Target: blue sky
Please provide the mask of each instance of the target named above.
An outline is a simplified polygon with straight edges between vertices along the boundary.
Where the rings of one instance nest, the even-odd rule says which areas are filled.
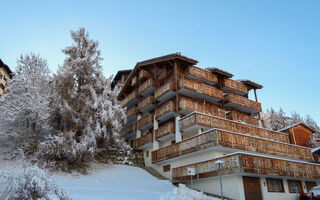
[[[47,60],[52,72],[56,72],[58,65],[62,64],[65,57],[61,50],[72,43],[69,30],[84,27],[89,31],[91,38],[99,41],[102,53],[105,76],[115,74],[117,70],[131,68],[139,61],[175,52],[180,52],[184,55],[198,60],[200,67],[214,66],[229,71],[235,75],[235,79],[249,79],[262,84],[264,88],[258,92],[258,99],[262,102],[263,110],[272,107],[277,109],[281,107],[289,114],[294,110],[303,115],[309,114],[320,123],[320,68],[320,11],[320,1],[271,1],[234,1],[211,0],[207,1],[174,0],[160,1],[144,1],[140,0],[132,1],[71,1],[37,1],[33,0],[25,1],[1,1],[0,23],[1,27],[0,36],[0,58],[12,68],[16,67],[16,60],[19,55],[31,52],[38,53]]]

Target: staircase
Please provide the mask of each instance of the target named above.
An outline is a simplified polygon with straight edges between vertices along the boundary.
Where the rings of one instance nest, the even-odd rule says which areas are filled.
[[[170,180],[168,179],[163,176],[157,171],[154,169],[150,167],[140,167],[149,173],[153,176],[160,180]]]

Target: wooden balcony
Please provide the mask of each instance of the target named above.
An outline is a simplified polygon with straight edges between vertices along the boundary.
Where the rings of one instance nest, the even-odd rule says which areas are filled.
[[[205,84],[201,84],[192,80],[182,79],[180,80],[179,81],[179,93],[186,96],[193,97],[202,98],[212,103],[216,103],[223,99],[223,95],[222,91],[210,86]]]
[[[144,116],[140,119],[139,118],[137,125],[138,123],[137,127],[138,129],[143,130],[147,130],[153,127],[153,114],[151,113],[149,114],[148,114]]]
[[[155,163],[174,158],[184,155],[210,148],[218,148],[219,146],[220,152],[224,148],[229,148],[227,152],[233,151],[235,152],[240,150],[268,154],[278,156],[286,157],[296,159],[301,159],[305,160],[312,161],[312,153],[310,148],[307,148],[290,144],[279,142],[269,140],[257,137],[216,129],[212,129],[199,135],[189,138],[180,142],[163,148],[152,152],[152,162]]]
[[[153,108],[154,110],[155,105],[154,101],[154,97],[153,96],[149,96],[147,97],[138,104],[138,110],[143,113],[143,114],[148,112],[152,110]]]
[[[244,97],[236,95],[237,94],[228,93],[225,97],[226,102],[228,102],[224,105],[233,107],[243,112],[253,114],[257,113],[262,111],[261,107],[261,103],[256,102]]]
[[[147,133],[146,135],[142,136],[139,138],[133,141],[133,148],[136,149],[143,150],[152,146],[153,142],[153,133]]]
[[[143,97],[145,97],[151,94],[155,91],[155,88],[153,80],[151,78],[147,80],[144,83],[139,86],[138,91],[139,95]]]
[[[222,88],[229,90],[230,90],[240,95],[243,95],[248,94],[249,90],[247,86],[241,82],[230,79],[225,79],[224,82],[224,87]]]
[[[181,96],[180,98],[179,107],[180,111],[179,112],[184,115],[191,114],[189,113],[196,112],[205,113],[209,115],[220,116],[218,117],[226,118],[225,110],[224,109],[212,104],[206,104],[195,101],[190,98]]]
[[[175,136],[175,123],[171,122],[169,123],[168,123],[158,128],[155,132],[155,139],[159,141],[164,141],[168,139],[176,137]]]
[[[129,138],[134,138],[136,134],[136,130],[137,128],[136,123],[134,123],[132,124],[126,128],[125,128],[120,132],[121,136],[122,136],[128,139]]]
[[[265,127],[264,125],[264,121],[262,120],[260,120],[257,117],[251,117],[250,115],[240,112],[234,111],[232,111],[227,114],[227,119],[233,120],[236,121],[242,121],[242,122],[256,126],[260,127],[260,124],[261,122],[261,126],[264,127]],[[259,120],[260,121],[260,122],[259,124]]]
[[[135,90],[132,92],[121,101],[120,106],[124,108],[127,107],[129,110],[132,106],[136,105],[137,101],[138,103],[138,98],[137,91]]]
[[[137,119],[137,114],[138,110],[137,107],[133,107],[131,108],[128,110],[127,110],[126,114],[127,118],[127,122],[129,122],[133,121]]]
[[[165,102],[174,97],[175,97],[176,93],[175,92],[175,85],[173,81],[171,81],[167,83],[160,87],[155,91],[155,96],[154,94],[155,100],[157,100],[161,105],[164,101]]]
[[[203,81],[210,85],[213,85],[217,83],[218,81],[218,79],[216,75],[215,75],[211,72],[207,70],[193,66],[189,66],[187,69],[186,73],[187,73],[186,77],[190,79],[194,79]]]
[[[242,173],[247,174],[275,176],[280,176],[296,178],[313,179],[320,179],[320,165],[306,162],[294,161],[286,159],[282,159],[271,157],[260,156],[251,154],[241,153],[237,153],[233,154],[230,154],[219,158],[197,163],[195,164],[187,165],[175,168],[172,169],[172,182],[176,183],[179,182],[190,181],[190,176],[188,174],[187,168],[195,168],[196,175],[192,179],[199,179],[212,177],[219,176],[219,171],[218,166],[214,164],[218,159],[223,161],[221,172],[222,175],[233,174],[237,174]]]
[[[205,114],[199,113],[194,113],[180,119],[180,131],[192,131],[199,128],[216,128],[224,130],[256,136],[282,142],[289,143],[289,138],[288,134],[280,132],[272,131],[267,129],[261,128],[254,126],[237,122],[230,120],[214,116],[210,116]]]
[[[156,119],[160,122],[166,121],[167,120],[175,116],[176,115],[175,108],[175,100],[171,100],[156,109],[155,112]]]
[[[138,74],[139,78],[139,80],[144,80],[150,78],[150,73],[147,71],[143,69],[142,68],[139,72],[139,76]]]

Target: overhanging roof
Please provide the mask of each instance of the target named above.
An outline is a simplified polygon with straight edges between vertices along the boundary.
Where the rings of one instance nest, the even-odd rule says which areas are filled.
[[[314,132],[316,132],[316,130],[307,125],[303,122],[299,122],[299,123],[294,124],[278,130],[276,130],[282,132],[289,129],[290,129],[299,125],[303,125],[304,126],[310,130]]]
[[[4,64],[2,60],[0,58],[0,67],[3,67],[8,74],[9,74],[9,78],[11,79],[13,75],[13,73],[9,67],[8,65]]]
[[[120,99],[122,95],[129,82],[132,78],[135,73],[138,69],[140,67],[153,64],[156,63],[168,61],[173,60],[179,60],[187,63],[191,65],[194,65],[198,63],[198,61],[194,59],[181,55],[180,51],[176,53],[170,54],[164,56],[158,57],[143,61],[137,63],[134,68],[131,72],[119,94]]]

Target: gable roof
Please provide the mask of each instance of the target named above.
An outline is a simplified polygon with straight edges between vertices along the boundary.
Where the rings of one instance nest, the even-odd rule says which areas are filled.
[[[299,123],[294,124],[278,130],[276,131],[282,132],[286,130],[290,129],[299,125],[302,125],[307,128],[313,132],[316,132],[316,130],[315,130],[309,126],[307,125],[303,122],[299,122]]]
[[[3,67],[8,74],[9,74],[9,78],[11,79],[13,75],[13,73],[9,67],[8,65],[4,64],[2,60],[0,58],[0,67]]]
[[[125,74],[130,74],[132,70],[130,69],[126,70],[119,70],[113,79],[111,84],[112,88],[116,85],[117,81],[120,80],[122,75]]]
[[[150,59],[144,61],[138,62],[137,63],[134,68],[131,72],[125,83],[118,96],[120,99],[122,95],[129,82],[132,78],[135,73],[138,69],[138,68],[143,66],[152,64],[160,62],[168,61],[173,60],[180,60],[190,64],[193,65],[197,64],[198,62],[197,60],[184,56],[179,52],[171,54],[170,54],[163,56]]]

